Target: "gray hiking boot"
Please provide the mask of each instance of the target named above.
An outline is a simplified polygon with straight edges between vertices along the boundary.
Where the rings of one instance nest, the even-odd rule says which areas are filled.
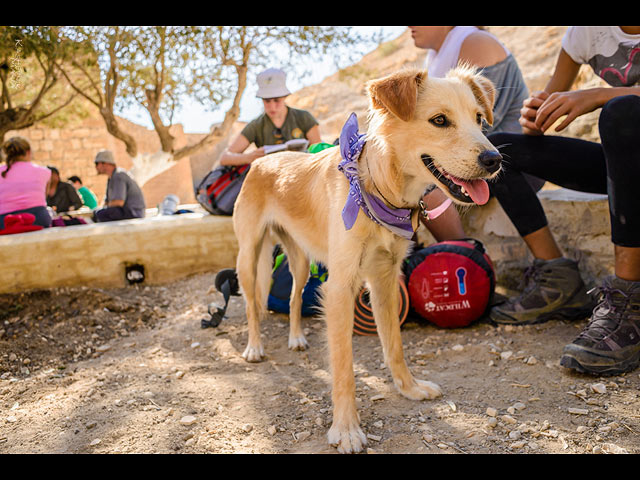
[[[640,282],[630,282],[612,276],[606,278],[598,289],[601,295],[599,304],[594,310],[588,325],[571,344],[564,347],[560,365],[581,372],[602,375],[623,373],[635,369],[640,363]]]
[[[588,318],[594,306],[593,300],[587,293],[586,287],[580,275],[576,261],[565,258],[559,258],[548,261],[535,259],[533,265],[526,270],[523,281],[524,289],[520,295],[492,308],[490,312],[490,318],[493,322],[501,324],[521,325],[542,323],[554,318],[571,320]]]

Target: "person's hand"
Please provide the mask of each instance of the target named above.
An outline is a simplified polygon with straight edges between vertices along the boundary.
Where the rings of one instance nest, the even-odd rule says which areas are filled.
[[[550,95],[538,109],[536,115],[535,124],[538,129],[543,132],[547,130],[561,117],[566,115],[566,117],[555,129],[556,133],[567,127],[570,123],[578,117],[594,110],[598,107],[598,103],[593,93],[588,90],[579,90],[575,91],[557,92]]]
[[[548,92],[542,91],[538,91],[531,94],[531,96],[524,101],[522,109],[520,111],[521,115],[519,122],[522,127],[524,133],[528,135],[542,135],[543,133],[536,124],[536,120],[538,109],[542,106],[549,96]]]
[[[265,156],[265,151],[264,147],[259,147],[261,148],[258,148],[252,152],[252,156],[251,160],[252,162],[257,159],[262,157]]]

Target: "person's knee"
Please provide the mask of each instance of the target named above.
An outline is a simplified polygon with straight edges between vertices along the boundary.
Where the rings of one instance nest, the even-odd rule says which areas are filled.
[[[625,95],[613,99],[607,102],[602,108],[599,120],[599,129],[602,138],[609,138],[610,136],[621,137],[629,136],[635,140],[637,136],[637,127],[640,122],[640,96],[634,95]]]
[[[112,220],[112,216],[111,212],[108,207],[106,207],[101,209],[95,210],[93,214],[93,218],[94,222],[98,223],[103,222],[108,222]]]
[[[513,133],[503,132],[499,132],[495,133],[488,134],[487,139],[497,148],[505,147],[503,146],[510,144],[511,140],[513,137]]]

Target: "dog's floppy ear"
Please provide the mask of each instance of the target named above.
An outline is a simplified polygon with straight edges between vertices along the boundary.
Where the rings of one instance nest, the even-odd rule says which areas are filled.
[[[478,73],[467,78],[473,93],[478,103],[483,110],[486,120],[489,125],[493,125],[493,108],[496,97],[496,90],[492,81]]]
[[[368,82],[367,89],[373,108],[388,111],[404,121],[410,121],[413,117],[415,113],[419,86],[423,80],[424,76],[424,71],[408,70],[403,72],[395,73],[384,78]]]

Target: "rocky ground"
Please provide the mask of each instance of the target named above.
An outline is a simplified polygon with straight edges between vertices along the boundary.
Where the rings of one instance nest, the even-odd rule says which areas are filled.
[[[323,322],[312,318],[305,319],[306,334],[311,347],[306,352],[290,352],[287,347],[288,317],[274,313],[262,324],[267,360],[259,364],[248,364],[240,357],[248,338],[241,297],[232,297],[227,319],[216,329],[202,329],[200,324],[209,302],[222,300],[212,288],[214,274],[193,277],[168,285],[112,289],[68,288],[0,296],[0,453],[335,453],[325,440],[331,420],[330,382]],[[369,439],[367,453],[640,453],[639,371],[612,377],[594,377],[568,372],[557,363],[563,345],[571,341],[585,322],[570,323],[559,321],[528,327],[497,327],[483,320],[465,329],[447,330],[409,320],[403,327],[404,352],[416,377],[438,382],[445,394],[434,401],[414,402],[399,396],[384,365],[378,337],[354,336],[355,371],[361,423]]]

